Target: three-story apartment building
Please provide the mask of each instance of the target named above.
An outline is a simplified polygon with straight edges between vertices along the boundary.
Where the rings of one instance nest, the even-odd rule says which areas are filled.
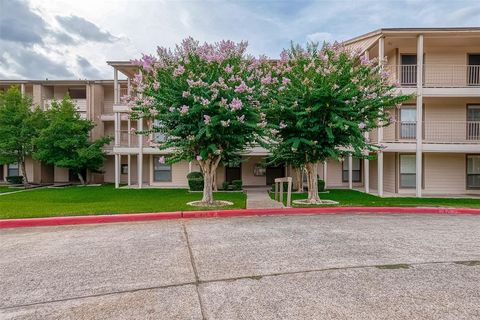
[[[453,195],[480,194],[480,28],[439,28],[413,29],[382,29],[346,41],[345,45],[366,54],[371,58],[385,57],[384,67],[402,92],[413,94],[415,98],[399,107],[389,111],[395,120],[388,126],[369,133],[369,140],[384,146],[383,150],[377,154],[374,160],[362,160],[349,157],[343,161],[331,160],[319,166],[320,177],[326,181],[328,187],[356,188],[381,195]],[[67,91],[77,104],[83,116],[95,122],[96,127],[92,132],[92,138],[102,135],[111,135],[115,140],[105,149],[108,155],[103,174],[88,173],[89,182],[107,182],[139,188],[147,186],[166,187],[187,187],[186,175],[192,171],[200,171],[196,163],[180,162],[170,166],[159,162],[158,157],[169,152],[159,150],[156,143],[164,138],[161,133],[145,136],[134,134],[152,125],[148,121],[130,120],[130,108],[123,103],[121,97],[130,91],[130,81],[138,69],[128,61],[108,61],[114,72],[114,80],[80,81],[0,81],[0,88],[13,84],[20,84],[24,93],[32,95],[34,104],[47,108],[51,98],[61,99]],[[284,166],[263,168],[262,161],[269,152],[261,148],[253,148],[245,153],[241,166],[232,168],[220,166],[217,170],[216,182],[219,187],[223,181],[243,180],[244,185],[258,186],[271,184],[276,177],[293,174],[290,168]],[[49,167],[31,160],[27,169],[34,182],[66,182],[75,179],[64,169]],[[19,169],[14,165],[4,165],[3,176],[14,175]]]

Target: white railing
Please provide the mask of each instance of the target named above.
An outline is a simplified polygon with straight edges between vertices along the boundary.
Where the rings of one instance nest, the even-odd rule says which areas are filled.
[[[480,65],[462,65],[440,64],[425,64],[423,68],[423,87],[459,87],[480,86]],[[385,67],[390,73],[391,80],[397,83],[401,86],[416,86],[417,82],[417,65],[390,65]]]
[[[138,147],[138,135],[133,132],[131,132],[127,130],[121,130],[119,131],[120,139],[119,144],[116,146],[123,147]],[[148,148],[151,144],[151,140],[150,135],[146,136],[142,136],[143,142],[143,146]],[[114,144],[114,141],[111,143]]]
[[[424,143],[480,143],[480,121],[455,121],[448,120],[444,121],[427,121],[423,122],[422,139]],[[401,121],[384,128],[384,137],[383,142],[415,142],[417,135],[417,123],[414,121]]]
[[[71,99],[71,100],[75,106],[77,111],[80,112],[86,112],[87,110],[87,100],[85,99]],[[55,100],[60,102],[62,100],[60,99],[44,99],[43,102],[44,109],[49,109],[52,102],[53,101]]]

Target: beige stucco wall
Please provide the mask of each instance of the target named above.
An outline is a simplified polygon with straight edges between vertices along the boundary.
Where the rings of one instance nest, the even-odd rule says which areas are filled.
[[[424,191],[434,193],[443,193],[447,194],[452,193],[462,193],[466,192],[466,154],[442,153],[425,153],[424,156]]]
[[[65,168],[61,168],[55,167],[54,170],[54,182],[58,183],[67,182],[69,181],[69,170]]]
[[[243,163],[242,161],[241,168],[242,181],[244,186],[266,186],[266,175],[262,176],[254,176],[254,168],[256,164],[261,164],[263,157],[251,157],[247,157]]]

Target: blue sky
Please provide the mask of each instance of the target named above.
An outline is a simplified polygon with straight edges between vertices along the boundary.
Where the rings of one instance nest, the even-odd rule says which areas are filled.
[[[112,78],[112,70],[106,65],[105,60],[127,60],[136,58],[142,53],[153,53],[157,45],[172,46],[188,35],[205,42],[225,39],[249,41],[249,50],[253,55],[264,54],[276,58],[283,47],[289,46],[290,41],[301,43],[309,41],[341,41],[383,27],[417,27],[480,26],[480,0],[387,0],[269,1],[170,1],[84,0],[80,1],[42,0],[0,0],[0,79],[20,78],[39,79],[71,79],[86,78],[91,79]]]

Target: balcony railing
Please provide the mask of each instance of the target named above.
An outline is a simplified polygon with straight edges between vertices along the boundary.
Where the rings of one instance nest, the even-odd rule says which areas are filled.
[[[461,87],[480,86],[480,65],[460,65],[438,64],[425,64],[423,67],[423,87]],[[417,86],[417,65],[391,65],[385,67],[390,73],[391,80],[395,81],[401,86]]]
[[[137,147],[139,146],[138,141],[138,137],[140,136],[136,134],[127,130],[121,130],[119,131],[120,135],[120,140],[118,145],[116,146],[121,147]],[[151,139],[149,134],[148,136],[142,136],[143,142],[143,146],[146,147],[150,147],[151,143]],[[115,145],[115,141],[111,141],[111,146]]]
[[[461,144],[480,143],[480,121],[453,121],[448,120],[444,121],[427,121],[423,122],[422,139],[424,143],[457,143]],[[384,137],[383,142],[415,142],[417,135],[417,122],[413,121],[405,121],[403,122],[398,122],[384,128]]]
[[[79,113],[82,118],[86,118],[87,104],[87,100],[85,99],[71,99],[71,100],[75,106],[76,109]],[[62,99],[43,99],[43,107],[45,110],[49,109],[52,102],[52,101],[57,100],[55,101],[59,101]]]

